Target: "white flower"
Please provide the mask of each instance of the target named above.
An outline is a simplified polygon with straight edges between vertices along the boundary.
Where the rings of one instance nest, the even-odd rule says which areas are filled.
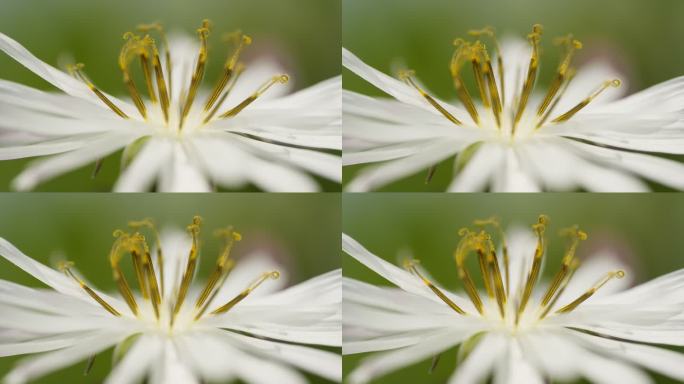
[[[493,383],[529,384],[572,380],[582,377],[597,383],[651,383],[651,379],[640,367],[684,381],[684,354],[647,344],[684,346],[684,270],[680,270],[627,290],[627,279],[609,281],[629,274],[619,262],[608,254],[596,255],[574,274],[579,263],[574,254],[577,243],[587,235],[575,228],[567,231],[573,237],[561,267],[550,283],[537,282],[545,252],[544,228],[546,223],[544,217],[534,226],[538,239],[528,230],[512,231],[497,251],[487,232],[466,232],[455,253],[456,269],[465,289],[465,294],[456,294],[439,287],[415,261],[407,261],[403,270],[372,254],[347,235],[342,235],[343,250],[354,258],[398,287],[378,287],[347,278],[343,282],[343,354],[384,351],[364,359],[349,376],[350,383],[366,383],[382,375],[437,355],[460,344],[458,365],[448,383],[477,383],[493,376]],[[482,293],[473,286],[471,274],[462,264],[469,253],[478,258],[486,289]]]
[[[123,170],[114,187],[115,191],[147,191],[155,185],[158,191],[210,191],[214,185],[235,189],[251,183],[266,191],[315,191],[320,188],[309,172],[337,182],[341,181],[341,159],[334,152],[341,149],[340,127],[341,79],[336,77],[290,95],[286,95],[288,78],[276,64],[267,60],[246,66],[239,62],[240,51],[252,42],[248,36],[237,33],[232,36],[234,48],[223,66],[221,77],[209,91],[200,89],[208,59],[207,46],[209,27],[206,21],[199,30],[199,42],[182,36],[172,37],[168,43],[160,25],[141,26],[144,35],[128,34],[118,62],[132,101],[115,98],[103,92],[85,76],[81,63],[70,67],[71,76],[41,61],[14,40],[0,33],[0,50],[64,92],[60,94],[48,93],[8,81],[0,81],[0,110],[2,114],[0,160],[55,155],[34,162],[13,181],[13,189],[29,190],[44,181],[102,158],[125,147],[122,163]],[[132,79],[135,71],[145,80],[136,84]],[[147,32],[160,37],[161,44],[156,44]]]
[[[533,92],[540,61],[539,42],[542,28],[537,25],[529,36],[530,44],[517,40],[507,40],[499,47],[492,30],[472,31],[474,35],[488,35],[493,42],[493,60],[482,42],[467,43],[459,39],[450,67],[453,81],[463,108],[434,98],[414,79],[411,70],[401,73],[402,82],[371,68],[347,50],[343,50],[343,65],[396,100],[371,97],[343,90],[343,107],[344,165],[386,162],[362,169],[346,188],[350,191],[365,191],[374,189],[428,168],[428,181],[439,162],[455,155],[455,174],[448,191],[524,191],[585,189],[591,191],[643,191],[648,189],[642,178],[679,190],[684,190],[684,164],[650,154],[684,154],[684,77],[679,77],[624,98],[619,90],[609,89],[620,84],[610,65],[602,62],[591,63],[576,71],[572,66],[572,56],[582,44],[570,37],[562,39],[565,51],[547,90]],[[468,92],[461,76],[471,67],[478,86]],[[482,105],[475,102],[475,94],[480,95]]]
[[[193,238],[179,231],[162,234],[161,244],[151,256],[144,237],[139,232],[125,233],[119,230],[110,257],[113,273],[121,294],[112,296],[99,291],[76,272],[70,264],[64,263],[61,273],[29,258],[4,239],[0,239],[0,255],[47,285],[51,289],[35,289],[0,279],[0,356],[44,353],[21,360],[4,378],[7,384],[24,383],[88,358],[115,345],[115,364],[105,383],[138,383],[146,377],[149,383],[179,383],[226,382],[238,379],[250,383],[306,383],[306,378],[294,366],[331,380],[341,381],[341,356],[306,345],[337,346],[341,345],[341,270],[332,271],[286,289],[274,261],[262,254],[250,255],[233,269],[235,262],[229,255],[233,244],[241,236],[229,228],[220,232],[226,243],[206,284],[193,285],[192,280],[197,267],[199,223],[198,217],[189,228]],[[120,261],[131,254],[136,277],[127,279],[121,272]],[[129,280],[142,287],[141,294],[133,294]],[[132,223],[133,227],[151,226],[149,221]]]

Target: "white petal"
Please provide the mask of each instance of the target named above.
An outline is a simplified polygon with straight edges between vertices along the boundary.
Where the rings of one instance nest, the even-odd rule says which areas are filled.
[[[103,108],[107,108],[89,88],[85,83],[79,81],[63,72],[58,70],[37,58],[17,42],[0,32],[0,49],[14,59],[36,74],[60,89],[69,94],[102,106]],[[131,106],[111,96],[106,96],[126,113],[130,116],[135,113]]]
[[[221,336],[235,340],[241,343],[243,348],[292,365],[330,380],[340,382],[342,378],[342,360],[339,354],[307,347],[274,342],[255,338],[233,333],[234,334],[217,334],[217,338]]]
[[[281,264],[277,263],[273,256],[265,252],[254,252],[243,257],[236,263],[235,267],[226,281],[217,294],[214,300],[215,304],[220,305],[232,299],[245,289],[255,280],[259,278],[262,274],[273,271],[278,271],[282,275],[276,280],[269,280],[265,282],[257,289],[240,302],[240,306],[245,305],[262,297],[266,296],[283,288],[287,282],[288,278],[287,272]]]
[[[538,183],[532,176],[528,170],[524,168],[525,159],[520,159],[522,153],[511,148],[507,148],[504,153],[505,159],[503,163],[503,169],[499,170],[499,176],[494,178],[492,188],[494,192],[539,192],[540,190]]]
[[[684,165],[680,162],[648,155],[633,153],[594,146],[581,143],[573,143],[573,145],[585,153],[598,160],[634,173],[638,175],[675,189],[684,190]]]
[[[448,188],[448,192],[474,192],[484,190],[496,170],[505,165],[504,158],[505,150],[497,144],[483,143],[477,150],[454,179]]]
[[[160,174],[159,185],[159,191],[164,192],[210,192],[211,188],[205,176],[199,167],[200,165],[195,157],[191,157],[187,152],[188,147],[183,147],[181,143],[176,143],[172,151],[171,159]]]
[[[4,381],[9,384],[18,384],[27,382],[41,377],[49,373],[76,363],[113,345],[125,337],[125,333],[119,332],[105,332],[93,337],[87,341],[71,347],[29,358],[23,360],[5,376]]]
[[[150,336],[142,335],[126,353],[122,359],[115,365],[105,381],[105,384],[125,384],[136,383],[143,379],[151,366],[158,359],[161,352],[162,345],[162,341],[154,336]]]
[[[265,191],[274,192],[317,192],[320,188],[314,179],[305,173],[286,165],[278,164],[274,162],[254,158],[250,161],[249,168],[250,168],[249,177],[254,184]]]
[[[137,138],[128,134],[112,133],[106,134],[91,142],[88,146],[69,152],[36,161],[29,166],[13,180],[12,184],[13,188],[22,191],[33,189],[38,184],[101,158],[119,149]]]
[[[376,87],[404,103],[413,105],[428,110],[432,111],[437,114],[440,113],[424,99],[417,90],[369,66],[349,51],[343,48],[342,52],[343,66],[350,70]],[[441,103],[444,107],[449,109],[448,105]]]
[[[546,382],[537,368],[526,359],[517,340],[512,340],[508,345],[506,352],[506,356],[499,361],[495,370],[494,381],[495,384],[542,384]]]
[[[244,186],[248,181],[248,168],[246,165],[252,160],[252,156],[239,146],[227,139],[220,139],[212,135],[200,135],[192,138],[192,144],[197,150],[197,155],[204,168],[210,176],[213,182],[228,188],[239,188]]]
[[[190,370],[186,361],[182,361],[178,355],[178,350],[171,339],[167,339],[158,362],[151,365],[150,380],[151,384],[199,384],[199,380]]]
[[[650,346],[624,342],[602,338],[585,334],[577,334],[580,338],[586,341],[589,346],[603,352],[610,354],[616,358],[630,361],[648,369],[678,380],[684,381],[684,370],[681,369],[684,365],[684,354],[660,348]]]
[[[352,192],[361,192],[373,190],[429,167],[438,163],[448,157],[457,153],[469,143],[453,139],[446,139],[425,147],[421,153],[416,154],[403,158],[378,165],[365,168],[359,172],[353,180],[347,185],[346,190]]]
[[[275,98],[267,99],[261,104],[250,110],[246,110],[245,113],[257,112],[262,110],[277,109],[289,110],[292,109],[308,109],[310,113],[323,110],[337,111],[336,116],[340,118],[341,103],[342,81],[341,76],[336,76],[320,82],[291,94],[286,96]]]
[[[340,303],[342,299],[342,272],[340,268],[317,276],[281,291],[270,294],[266,294],[254,297],[252,303],[256,305],[276,305],[299,304],[320,305]]]
[[[117,180],[114,186],[114,192],[146,192],[151,188],[162,166],[170,161],[171,153],[173,146],[168,141],[151,139],[144,146],[136,156],[133,161],[122,173]]]
[[[2,147],[0,147],[0,160],[5,160],[25,158],[29,157],[49,155],[66,152],[78,149],[87,145],[87,141],[83,139],[69,138],[68,139],[48,141],[29,145]]]
[[[451,331],[426,338],[419,344],[388,352],[380,353],[363,360],[348,376],[349,383],[358,384],[367,383],[376,378],[391,372],[402,367],[418,362],[459,344],[471,334],[458,331]]]
[[[491,333],[486,335],[478,343],[465,360],[457,367],[456,371],[449,379],[449,384],[466,384],[480,382],[488,377],[494,366],[495,362],[503,351],[506,344],[503,336]]]

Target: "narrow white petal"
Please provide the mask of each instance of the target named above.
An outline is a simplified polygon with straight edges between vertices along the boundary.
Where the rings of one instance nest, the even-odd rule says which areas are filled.
[[[255,338],[237,334],[217,334],[217,338],[222,336],[228,339],[236,340],[241,344],[242,348],[289,364],[327,379],[339,382],[342,380],[342,360],[339,354],[307,347],[274,342]]]
[[[165,140],[150,139],[144,146],[136,156],[133,161],[122,173],[117,180],[113,188],[114,192],[146,192],[151,188],[162,166],[170,161],[172,148],[172,144]]]
[[[406,157],[378,165],[368,167],[361,170],[351,182],[347,185],[346,190],[352,192],[359,192],[370,191],[381,187],[387,184],[400,179],[436,164],[448,157],[457,153],[468,144],[459,140],[451,139],[446,139],[425,147],[422,152]]]
[[[582,143],[573,143],[576,148],[598,160],[628,171],[632,172],[638,175],[675,189],[684,190],[684,165],[680,162],[648,155],[633,153],[594,146]]]
[[[107,384],[126,384],[137,383],[145,377],[151,365],[153,365],[160,355],[162,346],[162,341],[155,336],[142,335],[126,353],[122,359],[113,368],[104,383]]]
[[[187,152],[187,147],[184,148],[181,143],[177,143],[172,150],[171,159],[160,174],[159,185],[159,191],[164,192],[211,192],[211,188],[195,156],[190,156]]]
[[[490,333],[483,337],[465,360],[457,367],[456,371],[449,379],[449,384],[467,384],[480,382],[488,377],[500,355],[503,352],[506,345],[504,337],[497,334]]]
[[[8,373],[4,379],[7,384],[22,384],[41,377],[52,372],[76,363],[113,345],[121,340],[125,337],[125,333],[119,332],[104,332],[77,345],[64,349],[51,352],[23,360]]]
[[[474,192],[484,190],[492,178],[495,171],[505,165],[504,160],[505,150],[495,143],[490,144],[486,143],[480,146],[472,157],[454,179],[448,188],[448,192]]]
[[[249,167],[250,171],[248,175],[252,182],[261,189],[271,192],[317,192],[320,188],[314,179],[310,176],[292,167],[261,159],[255,157],[250,162]]]
[[[38,184],[101,158],[117,150],[137,138],[128,134],[112,133],[103,135],[96,140],[91,141],[88,146],[69,152],[36,161],[29,166],[13,180],[12,185],[14,189],[24,191],[32,189]]]
[[[96,104],[102,105],[103,108],[107,108],[88,87],[85,83],[81,82],[59,70],[38,59],[16,41],[1,33],[0,34],[0,49],[21,64],[39,76],[62,90],[66,93],[92,102]],[[111,96],[107,95],[116,105],[129,115],[133,115],[133,107]]]
[[[5,160],[16,159],[39,156],[50,155],[75,150],[81,148],[87,144],[87,141],[83,139],[70,138],[62,140],[56,140],[37,143],[36,144],[16,146],[0,147],[0,160]]]
[[[389,352],[380,353],[372,356],[364,360],[349,374],[348,379],[350,383],[355,384],[367,383],[376,378],[408,365],[418,362],[459,344],[471,334],[458,331],[452,331],[450,332],[426,338],[420,343],[411,346]]]
[[[677,352],[650,346],[624,342],[602,338],[585,334],[577,334],[592,348],[596,348],[600,351],[610,354],[616,358],[630,361],[648,369],[678,380],[684,381],[684,370],[681,369],[684,365],[684,354]]]

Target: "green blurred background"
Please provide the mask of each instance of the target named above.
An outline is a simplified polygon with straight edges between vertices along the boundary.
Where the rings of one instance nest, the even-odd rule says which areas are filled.
[[[260,249],[269,251],[286,266],[291,277],[290,282],[294,283],[340,267],[340,227],[341,219],[339,195],[333,194],[140,194],[67,194],[31,193],[27,194],[0,194],[0,236],[8,240],[32,258],[50,265],[58,255],[73,261],[85,277],[99,288],[109,291],[116,291],[107,256],[113,241],[112,231],[118,228],[125,229],[128,221],[149,217],[153,218],[160,228],[168,227],[185,228],[195,214],[202,216],[202,251],[197,279],[206,279],[211,271],[221,246],[220,241],[212,236],[213,230],[232,225],[243,235],[243,240],[234,247],[233,256],[238,258],[251,250]],[[101,383],[111,367],[111,352],[99,354],[89,377],[82,376],[85,362],[38,380],[37,383]],[[39,282],[5,260],[0,259],[0,278],[32,286],[41,286]],[[17,357],[0,358],[0,377],[10,369]],[[322,383],[327,381],[311,377],[313,383]]]
[[[392,63],[416,70],[417,76],[431,92],[444,99],[451,100],[456,98],[448,68],[453,49],[451,43],[455,37],[466,37],[467,31],[490,25],[496,28],[499,37],[509,34],[524,38],[535,22],[544,25],[543,50],[538,84],[547,85],[557,64],[560,50],[552,44],[553,37],[572,33],[585,44],[583,49],[577,53],[574,63],[580,63],[599,57],[608,59],[627,76],[630,93],[684,74],[684,2],[677,0],[601,0],[550,1],[546,0],[430,0],[418,2],[410,0],[343,0],[342,44],[370,65],[386,73],[391,73]],[[424,184],[426,172],[420,172],[413,176],[386,186],[382,191],[444,191],[452,178],[453,158],[442,162],[430,184]],[[386,95],[346,69],[343,73],[344,88],[374,96]],[[344,179],[347,183],[363,165],[344,167]]]
[[[460,228],[471,225],[473,220],[498,215],[505,227],[516,224],[528,226],[534,223],[540,213],[548,214],[551,223],[547,233],[548,247],[544,275],[547,279],[556,272],[565,247],[565,240],[557,236],[558,230],[576,224],[588,233],[588,240],[582,243],[578,250],[578,257],[586,257],[601,249],[612,249],[633,266],[636,281],[641,282],[684,267],[684,195],[667,193],[657,194],[469,194],[465,195],[372,193],[343,195],[343,230],[375,254],[396,264],[398,253],[409,249],[435,279],[451,290],[459,290],[452,253],[459,239],[457,232]],[[383,377],[376,383],[445,383],[455,367],[456,348],[444,353],[435,371],[429,376],[430,361],[425,361]],[[388,282],[344,253],[342,263],[345,276],[380,285],[388,285]],[[348,373],[366,354],[344,356],[344,372]],[[668,379],[658,376],[657,383],[673,383]]]
[[[288,67],[296,90],[340,74],[341,0],[194,0],[124,0],[110,1],[64,0],[57,1],[23,0],[0,2],[0,31],[18,41],[38,57],[56,67],[61,56],[86,64],[86,72],[101,89],[116,95],[127,95],[116,60],[123,41],[122,34],[135,28],[138,24],[160,21],[168,31],[178,30],[193,34],[204,18],[209,18],[213,23],[215,33],[210,38],[210,53],[205,82],[218,78],[225,56],[220,37],[222,33],[240,29],[254,38],[254,43],[245,52],[244,58],[273,55]],[[39,186],[40,191],[110,191],[119,170],[119,152],[107,158],[97,179],[91,180],[92,164]],[[4,55],[0,53],[0,78],[46,89],[54,89],[50,85]],[[19,173],[30,160],[0,161],[0,190],[8,190],[11,179]],[[325,190],[339,190],[339,184],[320,179]]]

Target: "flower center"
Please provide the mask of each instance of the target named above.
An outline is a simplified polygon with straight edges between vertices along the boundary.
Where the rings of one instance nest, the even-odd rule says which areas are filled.
[[[582,48],[582,44],[570,35],[556,39],[556,44],[563,46],[564,52],[553,78],[543,98],[535,110],[528,113],[528,106],[537,78],[540,61],[540,44],[542,33],[542,25],[534,24],[532,32],[527,37],[532,47],[531,54],[526,74],[522,83],[517,79],[504,79],[504,58],[492,27],[487,27],[481,30],[473,30],[468,33],[475,38],[485,37],[490,40],[496,54],[497,65],[495,70],[486,44],[478,39],[473,42],[458,38],[454,40],[455,50],[450,63],[450,71],[457,95],[473,122],[480,128],[490,127],[509,140],[513,140],[522,125],[527,134],[531,134],[548,124],[557,124],[568,120],[585,107],[609,87],[617,87],[621,83],[618,79],[604,81],[596,90],[565,112],[556,113],[555,109],[576,72],[572,65],[572,59],[576,51]],[[453,115],[414,81],[414,72],[409,70],[400,71],[399,77],[409,85],[414,88],[440,113],[455,125],[463,125],[461,118]],[[464,82],[462,75],[467,66],[471,66],[481,104],[479,109]],[[517,85],[512,101],[506,99],[505,84]]]
[[[115,240],[109,255],[113,276],[121,295],[132,312],[138,319],[145,320],[146,313],[141,309],[141,305],[152,308],[154,321],[157,326],[173,330],[193,280],[199,255],[199,236],[201,219],[196,215],[188,229],[192,237],[192,243],[186,265],[177,265],[177,271],[183,271],[178,285],[175,276],[165,276],[163,252],[156,227],[150,219],[129,222],[129,226],[135,231],[131,233],[120,230],[114,232]],[[228,312],[268,279],[277,279],[280,275],[278,271],[271,271],[263,273],[232,299],[222,305],[216,306],[213,302],[236,263],[230,256],[234,243],[241,240],[241,235],[230,227],[218,230],[215,234],[224,239],[224,245],[217,259],[215,268],[195,301],[194,310],[185,311],[183,319],[184,325],[200,320],[205,314],[214,315]],[[68,276],[75,280],[86,293],[112,315],[119,317],[123,314],[99,295],[72,271],[72,262],[62,262],[59,268]],[[140,304],[119,264],[125,255],[130,255],[142,300]],[[156,266],[153,261],[146,238],[138,230],[146,228],[155,236],[156,250]],[[165,285],[165,281],[174,283]]]
[[[530,309],[530,299],[540,276],[542,263],[546,250],[545,230],[548,224],[548,218],[544,215],[540,215],[538,221],[532,227],[537,237],[537,243],[531,265],[522,278],[522,283],[516,288],[511,286],[511,274],[508,249],[503,230],[496,218],[475,221],[476,227],[493,227],[501,243],[499,248],[495,246],[492,235],[483,229],[476,231],[464,228],[458,232],[462,237],[454,253],[458,276],[468,297],[478,314],[468,313],[451,300],[447,295],[420,272],[417,260],[406,260],[403,267],[419,278],[446,304],[457,313],[464,316],[477,315],[492,321],[498,321],[506,328],[516,331],[521,327],[544,319],[551,311],[561,296],[579,265],[579,261],[575,255],[578,244],[588,236],[575,225],[560,232],[570,240],[559,269],[535,309]],[[609,272],[585,292],[574,300],[555,310],[554,314],[570,313],[612,279],[624,277],[625,273],[621,270]],[[479,269],[488,301],[483,300],[465,264],[466,258],[471,254],[477,254]],[[501,249],[502,261],[496,256],[497,249]]]
[[[252,38],[238,31],[227,35],[225,39],[234,47],[228,56],[223,67],[222,73],[206,100],[201,103],[201,110],[193,108],[199,89],[204,77],[208,56],[207,45],[211,27],[208,20],[204,20],[201,27],[197,29],[200,45],[195,67],[188,84],[172,84],[172,63],[170,49],[163,27],[159,24],[146,24],[138,26],[138,30],[144,35],[128,32],[123,35],[125,42],[120,52],[118,64],[123,76],[123,81],[138,112],[143,120],[169,129],[174,128],[180,132],[190,121],[193,126],[200,127],[213,120],[231,118],[236,116],[276,83],[285,84],[290,78],[285,74],[275,75],[242,101],[230,108],[224,109],[223,104],[246,66],[238,60],[244,48],[252,43]],[[93,83],[83,72],[84,65],[80,63],[69,66],[68,71],[75,77],[84,82],[103,103],[120,117],[126,119],[131,118],[97,87]],[[149,102],[146,103],[132,74],[134,60],[139,62]],[[151,37],[152,32],[156,33],[162,42],[164,53],[162,60],[155,39]],[[181,87],[178,92],[173,92],[175,87]]]

